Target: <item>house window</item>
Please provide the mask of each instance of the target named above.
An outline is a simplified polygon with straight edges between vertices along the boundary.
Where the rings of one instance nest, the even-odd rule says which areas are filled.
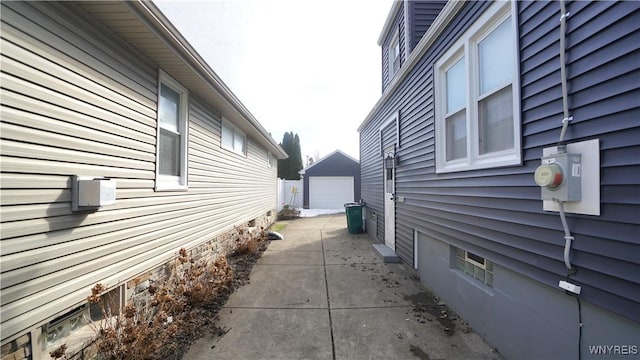
[[[100,302],[96,304],[95,303],[85,304],[73,309],[49,322],[42,327],[41,354],[42,359],[49,358],[48,353],[54,350],[63,344],[67,345],[67,354],[74,354],[80,351],[94,339],[96,334],[95,329],[100,326],[100,322],[107,317],[117,317],[124,302],[124,286],[119,286],[100,296]]]
[[[157,162],[156,167],[156,190],[173,190],[186,189],[187,183],[187,140],[188,118],[188,92],[184,87],[160,70],[159,80],[158,101]]]
[[[493,263],[478,255],[455,247],[456,259],[456,268],[473,278],[488,286],[493,286]]]
[[[495,2],[435,64],[436,95],[436,170],[440,173],[521,164],[519,98],[519,87],[517,67],[517,39],[510,2]]]
[[[246,137],[245,133],[240,130],[227,121],[223,119],[222,124],[222,134],[221,145],[222,147],[237,153],[241,155],[246,156]]]
[[[267,165],[269,168],[273,168],[274,166],[275,161],[274,160],[274,156],[270,153],[272,152],[268,152],[267,155]]]
[[[388,51],[389,69],[389,77],[391,80],[400,67],[400,50],[399,35],[397,31],[396,31],[389,45]]]

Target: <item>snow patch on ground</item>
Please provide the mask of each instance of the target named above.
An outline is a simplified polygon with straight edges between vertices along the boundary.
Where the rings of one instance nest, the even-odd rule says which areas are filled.
[[[339,209],[298,209],[300,212],[300,217],[313,217],[323,215],[333,214],[340,213],[344,213],[346,209],[343,208]]]

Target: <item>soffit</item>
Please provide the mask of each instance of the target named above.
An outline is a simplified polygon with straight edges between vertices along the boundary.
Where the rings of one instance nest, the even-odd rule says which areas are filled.
[[[199,98],[209,104],[224,117],[239,127],[258,143],[264,146],[279,158],[287,158],[286,153],[199,55],[152,2],[88,1],[78,1],[77,5],[140,53],[185,86]]]

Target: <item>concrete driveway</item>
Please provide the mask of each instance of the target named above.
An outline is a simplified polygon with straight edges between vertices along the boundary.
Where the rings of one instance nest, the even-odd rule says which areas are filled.
[[[447,326],[439,316],[458,316],[445,310],[435,313],[420,301],[432,296],[414,275],[413,269],[403,264],[385,264],[373,249],[371,239],[367,234],[355,235],[347,233],[345,214],[291,220],[283,232],[285,239],[272,242],[252,271],[249,284],[237,290],[220,312],[218,325],[227,331],[223,336],[209,336],[201,339],[192,345],[184,359],[206,360],[213,359],[499,359],[502,358],[460,319]]]

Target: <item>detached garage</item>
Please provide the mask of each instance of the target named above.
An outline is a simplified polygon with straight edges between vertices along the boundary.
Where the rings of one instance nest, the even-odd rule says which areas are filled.
[[[300,172],[303,176],[304,195],[303,204],[304,208],[319,209],[336,209],[343,208],[345,203],[357,201],[360,199],[360,175],[359,162],[338,149]]]

